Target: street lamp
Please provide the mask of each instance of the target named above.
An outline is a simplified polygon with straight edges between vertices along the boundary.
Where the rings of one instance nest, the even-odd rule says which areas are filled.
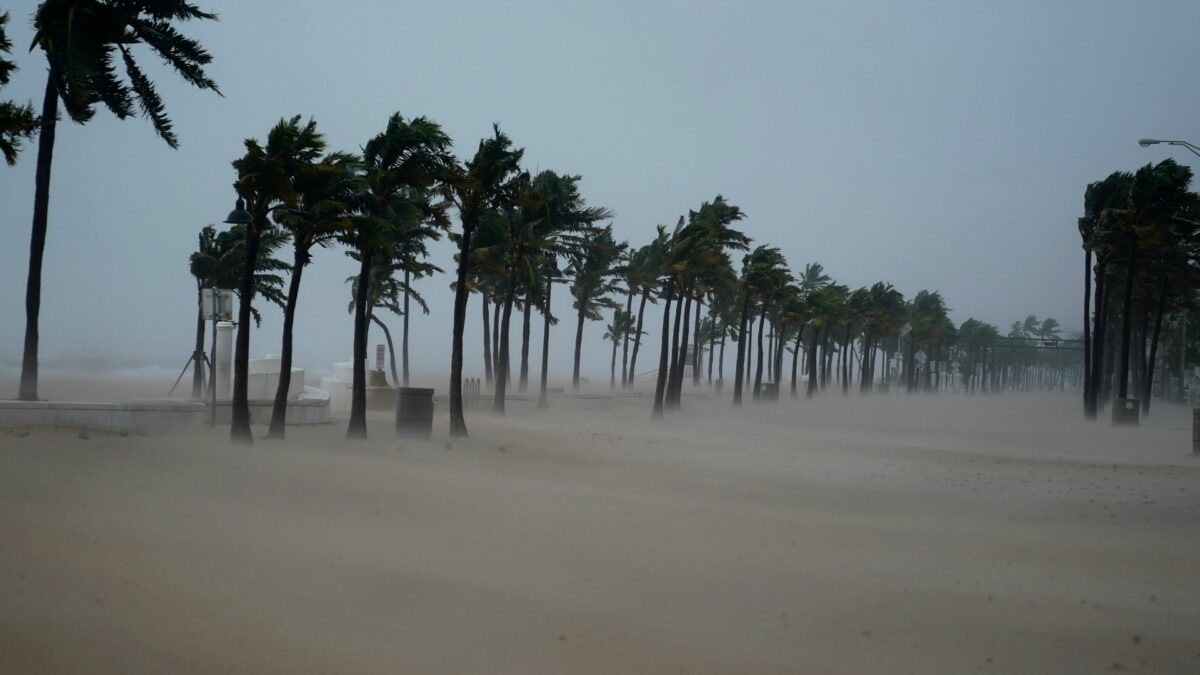
[[[538,409],[544,409],[548,407],[547,383],[548,363],[548,351],[551,317],[551,291],[555,279],[561,276],[555,256],[551,253],[547,253],[538,274],[544,279],[546,286],[546,295],[544,311],[544,323],[540,385],[538,405]]]
[[[1182,309],[1182,332],[1181,340],[1182,344],[1180,364],[1180,386],[1181,398],[1186,389],[1185,383],[1186,375],[1186,324],[1187,316],[1186,309]],[[1139,139],[1138,144],[1143,148],[1158,144],[1178,145],[1184,147],[1196,155],[1200,157],[1200,148],[1188,142],[1179,140],[1165,140],[1144,138]],[[1200,427],[1196,427],[1194,422],[1194,450],[1200,446],[1196,445]]]
[[[1180,146],[1186,148],[1194,154],[1200,157],[1200,148],[1186,141],[1176,140],[1164,140],[1158,139],[1144,138],[1138,140],[1138,144],[1143,148],[1158,144],[1163,144]]]
[[[236,199],[235,207],[223,222],[227,224],[235,224],[248,225],[253,222],[253,218],[246,208],[243,198],[240,196]]]
[[[217,373],[216,352],[218,313],[218,292],[214,288],[212,306],[212,343],[211,352],[212,356],[210,365],[211,373],[210,381],[211,399],[211,422],[214,426],[216,422],[216,387]],[[239,195],[235,203],[235,207],[228,215],[224,222],[225,224],[250,226],[253,221],[252,215],[245,207],[245,200]]]

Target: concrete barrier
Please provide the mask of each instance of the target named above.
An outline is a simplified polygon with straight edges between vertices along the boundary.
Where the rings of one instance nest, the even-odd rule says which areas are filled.
[[[201,428],[206,421],[204,404],[190,401],[156,400],[136,400],[122,403],[71,402],[55,401],[0,401],[0,427],[27,427],[76,428],[115,432],[160,433],[185,432]]]

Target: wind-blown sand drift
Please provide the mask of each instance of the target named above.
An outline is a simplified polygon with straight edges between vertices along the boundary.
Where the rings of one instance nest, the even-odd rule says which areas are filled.
[[[1165,405],[1139,430],[1082,423],[1075,396],[829,398],[731,410],[727,401],[685,399],[685,412],[652,426],[646,399],[558,400],[548,414],[514,403],[506,420],[474,414],[471,441],[398,442],[379,419],[368,443],[344,443],[342,426],[290,430],[287,443],[260,441],[251,449],[227,446],[223,429],[186,438],[91,436],[35,430],[0,435],[0,673],[750,672],[1197,672],[1200,657],[1200,463],[1190,453],[1190,417]]]

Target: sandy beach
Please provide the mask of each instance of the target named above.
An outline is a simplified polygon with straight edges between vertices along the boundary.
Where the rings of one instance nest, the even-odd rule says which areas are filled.
[[[747,407],[734,416],[726,399],[686,398],[684,412],[652,425],[646,398],[558,399],[551,412],[512,402],[508,418],[471,414],[471,440],[447,443],[442,415],[433,441],[397,440],[380,417],[368,443],[345,443],[342,424],[290,430],[287,443],[260,441],[251,449],[228,446],[225,428],[189,437],[137,437],[34,429],[3,432],[0,455],[0,671],[16,673],[147,673],[590,672],[999,673],[1196,672],[1200,664],[1200,481],[1200,460],[1191,455],[1188,411],[1163,405],[1139,430],[1083,424],[1073,395],[837,398]]]

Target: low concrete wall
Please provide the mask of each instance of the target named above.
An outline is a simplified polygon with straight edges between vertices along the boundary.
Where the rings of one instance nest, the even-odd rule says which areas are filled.
[[[56,401],[0,401],[0,427],[49,427],[76,428],[118,432],[159,433],[190,431],[202,427],[206,418],[204,404],[188,401],[146,400],[121,403],[64,402]]]
[[[332,420],[330,402],[326,400],[299,399],[288,401],[287,422],[288,426],[327,423]],[[272,416],[273,400],[252,400],[248,402],[252,424],[269,425]],[[232,406],[230,401],[217,401],[216,420],[218,424],[226,424],[230,423]],[[206,402],[203,419],[208,422],[210,413]]]

